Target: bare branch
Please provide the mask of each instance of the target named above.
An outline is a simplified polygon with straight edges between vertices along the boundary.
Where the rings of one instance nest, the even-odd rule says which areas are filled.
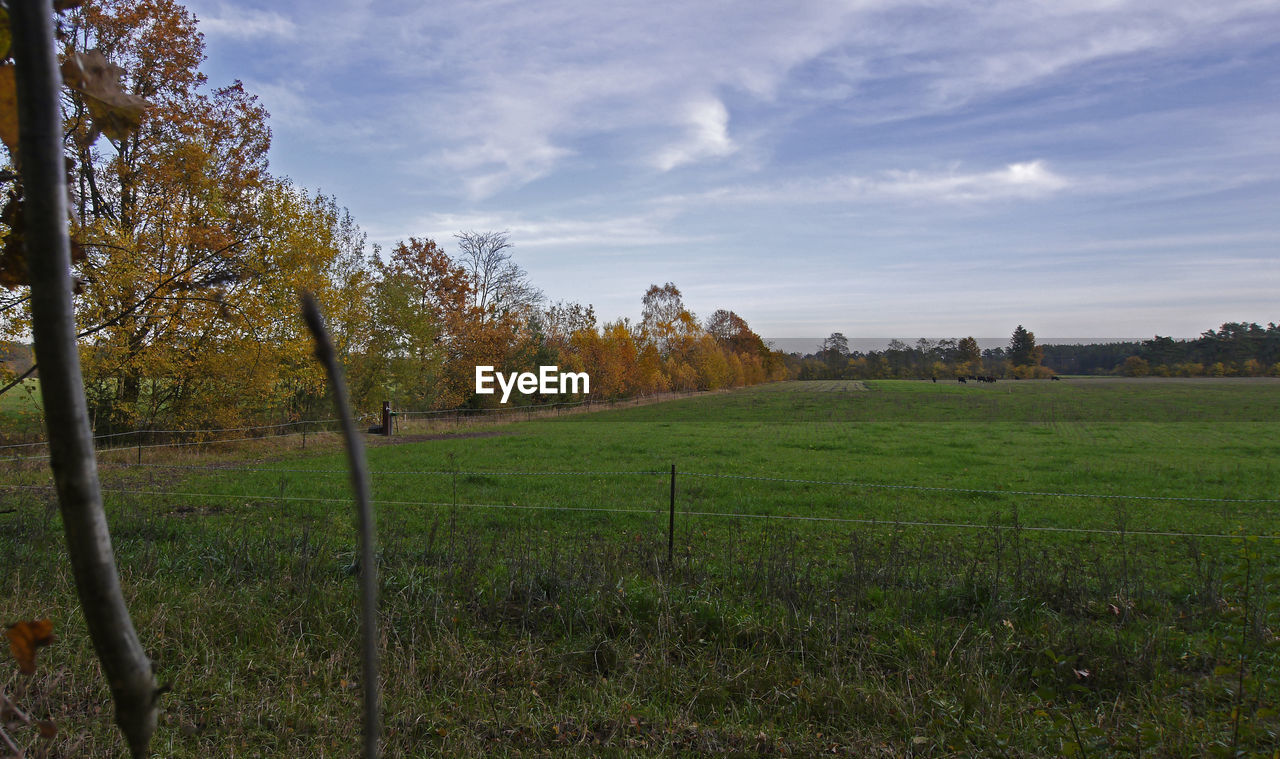
[[[529,281],[527,273],[513,261],[509,251],[513,247],[508,232],[481,232],[469,231],[456,234],[460,253],[459,258],[471,281],[472,305],[486,315],[492,311],[523,313],[529,312],[542,301],[544,294]]]
[[[37,365],[33,363],[28,369],[2,388],[0,388],[0,395],[2,395],[11,389],[22,384],[22,382],[32,375],[37,369]]]

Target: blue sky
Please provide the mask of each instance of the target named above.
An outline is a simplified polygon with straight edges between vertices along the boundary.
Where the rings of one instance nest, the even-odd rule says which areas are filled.
[[[592,303],[603,318],[636,317],[647,285],[673,281],[695,314],[734,309],[765,337],[1006,336],[1020,323],[1043,337],[1192,336],[1226,321],[1280,321],[1280,2],[1079,0],[696,2],[593,2],[589,0],[418,2],[189,0],[206,37],[210,83],[241,79],[271,111],[273,171],[338,198],[377,243],[427,235],[451,250],[459,230],[510,230],[516,259],[550,298]]]

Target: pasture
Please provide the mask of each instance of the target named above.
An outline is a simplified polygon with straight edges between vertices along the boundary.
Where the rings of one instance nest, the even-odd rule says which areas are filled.
[[[38,380],[28,379],[4,394],[0,394],[0,443],[36,439],[43,439],[41,404]],[[9,381],[0,376],[0,385],[7,385]]]
[[[369,448],[378,512],[386,756],[618,755],[1145,756],[1270,755],[1280,747],[1280,595],[1280,380],[1082,380],[974,383],[891,381],[786,383],[609,411],[519,422]],[[155,750],[164,756],[349,756],[358,744],[354,521],[341,451],[315,439],[305,452],[285,444],[146,453],[140,466],[130,451],[103,456],[103,476],[121,570],[139,632],[169,684]],[[23,688],[26,708],[59,724],[54,749],[99,756],[118,742],[102,709],[105,698],[80,619],[42,460],[7,461],[0,518],[0,620],[52,617],[58,637],[33,680],[0,673],[7,693]],[[676,486],[674,546],[667,561],[672,464]]]

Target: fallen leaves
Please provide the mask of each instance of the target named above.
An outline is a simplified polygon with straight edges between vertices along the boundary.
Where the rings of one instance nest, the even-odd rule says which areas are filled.
[[[11,653],[18,662],[20,671],[24,674],[33,674],[36,668],[35,664],[37,649],[51,643],[53,639],[51,619],[20,621],[7,626],[6,635],[9,640]]]

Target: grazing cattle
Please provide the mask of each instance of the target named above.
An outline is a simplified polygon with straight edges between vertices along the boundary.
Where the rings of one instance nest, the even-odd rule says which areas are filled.
[[[1050,378],[1053,381],[1060,381],[1061,378],[1055,375]]]
[[[957,376],[957,378],[958,382],[962,383],[966,383],[966,378],[963,376]]]

